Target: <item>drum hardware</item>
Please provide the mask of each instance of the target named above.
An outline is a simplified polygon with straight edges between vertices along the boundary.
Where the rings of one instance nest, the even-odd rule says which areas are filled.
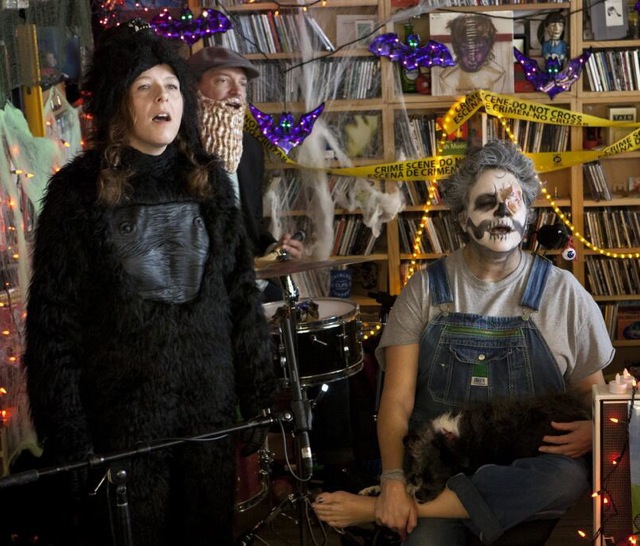
[[[354,301],[338,298],[315,298],[313,301],[317,307],[318,317],[304,321],[296,321],[296,336],[295,341],[301,384],[306,387],[344,379],[362,370],[364,357],[362,346],[362,324],[359,318],[359,306]],[[287,387],[290,379],[287,370],[286,355],[282,324],[274,324],[274,319],[283,319],[286,305],[281,301],[264,304],[265,315],[271,324],[274,347],[274,359],[277,368],[282,375],[283,383]],[[296,305],[303,306],[310,300],[305,300]]]
[[[240,444],[236,446],[236,495],[234,508],[236,513],[242,513],[251,509],[258,505],[269,494],[270,480],[270,474],[269,470],[274,459],[274,455],[269,449],[265,440],[265,447],[261,448],[257,452],[247,456],[242,456]]]
[[[313,344],[314,343],[319,344],[326,347],[327,345],[328,347],[328,343],[322,341],[317,338],[317,336],[313,335],[310,338]]]
[[[312,537],[308,519],[313,511],[308,506],[310,499],[308,484],[313,474],[313,463],[309,435],[312,420],[311,409],[316,407],[329,389],[328,383],[349,377],[362,369],[363,360],[361,323],[357,304],[340,298],[321,298],[313,300],[318,304],[319,319],[298,323],[296,308],[299,297],[299,291],[292,278],[292,274],[319,268],[365,261],[370,259],[348,258],[343,260],[332,260],[318,261],[301,259],[272,263],[255,271],[258,278],[278,278],[284,297],[284,302],[273,302],[263,305],[268,319],[277,314],[282,319],[279,325],[274,325],[272,331],[274,342],[274,363],[284,376],[283,380],[291,395],[290,405],[293,416],[293,441],[297,463],[294,471],[287,457],[287,467],[292,477],[296,479],[296,491],[288,496],[251,529],[239,537],[236,546],[249,546],[257,539],[264,542],[256,535],[289,507],[298,508],[296,522],[299,526],[301,546],[307,545]],[[321,385],[319,394],[311,402],[307,396],[307,387]],[[327,367],[332,364],[338,366],[335,370]],[[321,523],[320,530],[325,531]]]

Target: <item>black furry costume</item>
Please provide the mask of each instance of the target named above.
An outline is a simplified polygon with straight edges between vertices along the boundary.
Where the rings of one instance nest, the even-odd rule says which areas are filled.
[[[472,475],[482,466],[488,464],[508,465],[517,459],[537,456],[544,436],[562,434],[551,426],[551,422],[571,422],[590,419],[590,415],[577,395],[569,391],[522,398],[496,398],[483,403],[474,403],[450,415],[458,418],[458,432],[440,430],[438,419],[427,422],[416,432],[405,437],[407,460],[405,466],[407,483],[418,501],[426,502],[435,498],[442,492],[448,479],[458,473]]]
[[[102,162],[99,152],[86,152],[51,178],[38,221],[26,327],[27,343],[24,361],[33,420],[44,451],[42,466],[81,461],[90,453],[108,454],[163,439],[206,434],[236,422],[238,406],[246,419],[269,407],[277,389],[270,346],[271,340],[255,283],[253,259],[229,180],[219,168],[211,171],[212,198],[195,198],[187,192],[186,175],[193,165],[171,144],[161,156],[151,156],[126,148],[121,167],[136,169],[126,201],[117,207],[97,204],[96,180]],[[211,442],[182,445],[125,461],[135,546],[231,544],[235,482],[233,438],[227,437]],[[162,291],[149,290],[149,279],[137,278],[135,268],[122,266],[126,260],[120,239],[142,227],[135,223],[136,213],[163,209],[197,211],[196,217],[173,215],[159,231],[159,246],[178,245],[174,227],[179,226],[178,234],[206,231],[204,261],[185,288],[179,278],[175,289],[162,272],[155,281],[168,285]],[[111,544],[108,513],[101,500],[90,502],[81,482],[74,492],[88,512],[82,522],[92,531],[82,544]],[[62,516],[76,514],[62,494],[69,480],[66,476],[47,509],[61,508]],[[135,75],[165,59],[167,53],[161,50],[128,70]],[[192,250],[180,248],[167,251],[177,260],[172,270],[181,270],[183,256]],[[68,520],[60,519],[64,545],[74,544]],[[98,124],[97,143],[106,136],[104,125]],[[185,117],[196,115],[185,100]],[[98,109],[105,117],[109,108]]]

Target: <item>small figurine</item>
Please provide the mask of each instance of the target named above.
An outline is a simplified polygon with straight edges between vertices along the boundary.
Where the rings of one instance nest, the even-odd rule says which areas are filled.
[[[544,20],[538,29],[538,37],[542,47],[542,54],[546,64],[550,59],[558,60],[561,66],[564,66],[568,53],[568,48],[567,43],[563,40],[565,25],[565,18],[561,12],[551,12]]]

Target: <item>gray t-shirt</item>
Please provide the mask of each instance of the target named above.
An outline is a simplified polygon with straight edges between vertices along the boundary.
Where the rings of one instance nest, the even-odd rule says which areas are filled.
[[[554,356],[567,385],[575,383],[604,368],[612,361],[614,350],[602,314],[594,300],[570,272],[554,267],[550,271],[538,312],[534,312],[531,317]],[[464,262],[461,249],[446,258],[445,263],[454,300],[453,312],[478,314],[488,316],[520,316],[524,312],[520,303],[533,262],[533,255],[524,252],[518,268],[506,278],[497,282],[482,281],[473,275]],[[376,352],[376,356],[381,366],[385,366],[385,350],[386,346],[415,344],[419,342],[428,322],[440,313],[440,308],[432,306],[427,270],[421,270],[413,275],[397,299],[393,307]]]

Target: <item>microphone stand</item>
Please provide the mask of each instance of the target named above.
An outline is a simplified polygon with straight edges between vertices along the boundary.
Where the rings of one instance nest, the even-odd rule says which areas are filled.
[[[296,306],[299,296],[299,292],[290,274],[279,278],[287,308],[286,317],[282,324],[282,329],[287,366],[292,397],[291,407],[293,415],[294,431],[294,443],[297,447],[296,451],[298,464],[297,488],[300,529],[300,545],[304,546],[307,542],[306,527],[303,523],[305,515],[305,508],[304,504],[308,496],[308,488],[307,484],[313,473],[313,462],[309,436],[311,428],[311,408],[310,403],[300,381],[296,345],[294,338],[297,324],[296,313]]]
[[[93,469],[105,466],[109,467],[107,474],[109,482],[116,486],[116,523],[117,535],[115,543],[119,546],[133,546],[130,511],[127,496],[127,472],[119,465],[110,465],[123,460],[194,441],[216,440],[233,433],[250,428],[267,426],[279,421],[291,421],[292,417],[289,412],[277,417],[272,416],[268,410],[262,410],[268,415],[233,426],[196,436],[156,442],[128,450],[120,451],[104,455],[96,454],[81,462],[76,462],[55,467],[50,467],[39,470],[30,470],[0,478],[0,489],[8,487],[20,486],[35,482],[41,479],[72,471],[86,468]]]

